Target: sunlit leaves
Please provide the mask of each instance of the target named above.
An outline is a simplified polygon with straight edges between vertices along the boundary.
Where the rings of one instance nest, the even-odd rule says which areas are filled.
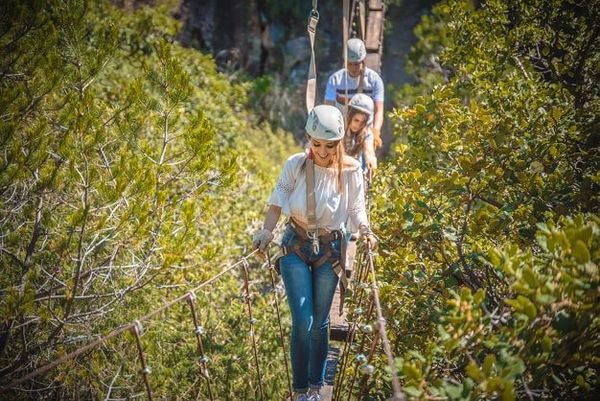
[[[375,198],[373,211],[384,244],[394,250],[383,257],[384,275],[396,292],[385,293],[402,308],[396,314],[397,352],[434,350],[426,345],[436,343],[444,350],[425,355],[426,359],[438,358],[417,385],[407,381],[413,399],[442,394],[454,399],[479,397],[511,400],[526,397],[523,381],[557,398],[567,397],[598,385],[594,363],[581,352],[568,352],[578,347],[597,353],[597,326],[598,309],[592,306],[599,287],[595,235],[597,222],[593,213],[555,222],[562,216],[580,212],[597,213],[599,191],[594,180],[600,161],[589,133],[598,130],[589,113],[598,114],[597,89],[580,84],[592,74],[591,63],[599,54],[592,22],[598,11],[597,4],[584,10],[568,1],[520,2],[489,1],[484,3],[454,1],[440,3],[415,31],[421,36],[411,55],[411,68],[420,82],[393,93],[398,106],[390,115],[398,138],[391,161],[378,176],[376,188],[382,195]],[[590,51],[584,54],[563,42],[567,37],[576,43],[588,43]],[[581,58],[581,71],[575,73],[569,60],[578,53]],[[426,301],[436,309],[436,313],[418,308]],[[500,364],[519,366],[514,372],[495,367]],[[590,331],[583,335],[574,334],[584,327]],[[587,373],[578,379],[576,367]],[[485,298],[475,297],[483,288]],[[467,387],[467,379],[477,383]],[[549,43],[548,37],[561,38]]]

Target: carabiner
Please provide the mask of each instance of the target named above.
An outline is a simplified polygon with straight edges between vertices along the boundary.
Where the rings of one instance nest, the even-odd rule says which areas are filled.
[[[319,244],[318,232],[312,231],[307,231],[307,235],[311,241],[312,245],[312,251],[314,255],[318,254],[320,249]]]

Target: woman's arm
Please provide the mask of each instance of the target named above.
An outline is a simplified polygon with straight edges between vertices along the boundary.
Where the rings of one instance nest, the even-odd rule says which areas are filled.
[[[358,168],[353,174],[349,192],[350,196],[349,212],[351,220],[355,227],[358,227],[361,234],[370,244],[374,251],[377,247],[377,238],[371,230],[366,211],[364,201],[365,197],[362,173]]]
[[[279,206],[273,205],[271,205],[266,213],[263,228],[272,232],[273,230],[276,226],[280,216],[282,208]]]
[[[373,140],[365,140],[363,146],[363,151],[365,159],[365,161],[369,170],[375,170],[377,167],[377,159],[375,153],[374,147]]]
[[[263,228],[254,234],[253,239],[253,248],[258,249],[261,253],[264,252],[274,237],[272,233],[273,230],[277,224],[279,218],[281,213],[281,206],[271,205],[270,206],[265,216]]]

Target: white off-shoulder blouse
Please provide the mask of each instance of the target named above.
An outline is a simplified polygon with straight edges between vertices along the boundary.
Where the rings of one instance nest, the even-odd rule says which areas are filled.
[[[335,168],[320,167],[315,164],[315,198],[317,226],[328,230],[338,230],[344,227],[349,217],[353,227],[368,227],[369,225],[365,209],[363,177],[360,166],[345,168],[343,172],[342,192],[340,192],[337,183],[337,172]],[[307,225],[306,185],[306,175],[304,169],[301,169],[306,157],[305,153],[299,153],[291,156],[285,164],[276,186],[268,200],[268,204],[282,207],[282,213],[288,216],[293,217],[301,223]]]

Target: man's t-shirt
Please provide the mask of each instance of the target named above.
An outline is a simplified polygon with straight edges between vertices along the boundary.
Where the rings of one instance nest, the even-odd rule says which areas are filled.
[[[327,83],[325,95],[325,101],[335,102],[336,106],[340,109],[344,104],[343,99],[346,92],[346,82],[347,84],[349,98],[358,93],[358,89],[360,76],[356,77],[352,77],[348,75],[345,69],[341,69],[330,76]],[[375,102],[384,100],[384,87],[381,77],[372,69],[365,67],[364,74],[363,88],[362,92],[372,98]]]

